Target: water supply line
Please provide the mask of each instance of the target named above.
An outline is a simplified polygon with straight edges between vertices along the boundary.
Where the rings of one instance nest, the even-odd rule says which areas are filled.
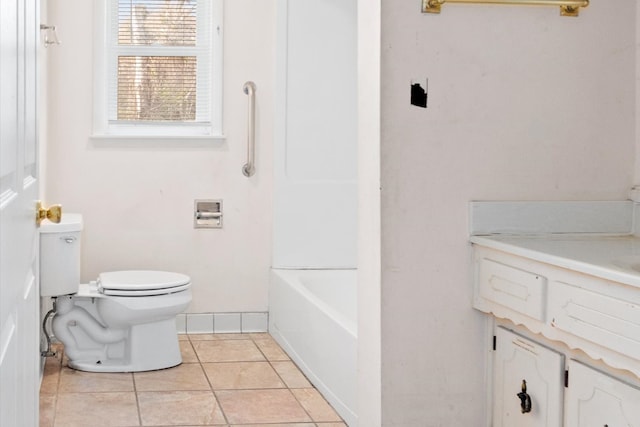
[[[44,318],[42,325],[43,332],[47,342],[46,350],[41,351],[41,357],[52,357],[56,356],[56,352],[51,350],[51,338],[47,330],[47,324],[48,320],[51,315],[55,314],[56,310],[56,300],[54,297],[53,302],[53,308],[47,312]]]
[[[242,170],[244,176],[249,177],[255,174],[255,98],[256,86],[254,82],[248,80],[243,87],[243,91],[248,97],[248,117],[247,140],[247,163],[243,165]]]

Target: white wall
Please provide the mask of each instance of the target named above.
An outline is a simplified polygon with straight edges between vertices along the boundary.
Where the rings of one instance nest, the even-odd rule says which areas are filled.
[[[203,144],[142,142],[132,144],[91,141],[92,80],[92,0],[49,0],[49,20],[57,26],[63,44],[50,50],[49,59],[49,117],[46,192],[51,203],[61,203],[66,211],[84,214],[82,279],[87,281],[95,278],[99,272],[116,269],[164,269],[188,273],[192,278],[194,298],[188,312],[266,311],[268,274],[271,260],[271,207],[275,9],[274,1],[254,0],[225,1],[224,128],[227,138],[225,142]],[[257,83],[257,173],[248,180],[240,172],[246,158],[247,100],[241,89],[247,79]],[[219,198],[224,199],[224,228],[220,230],[192,229],[194,199]]]
[[[358,227],[358,407],[359,426],[381,426],[381,415],[381,302],[380,169],[380,117],[381,1],[359,0],[358,5],[358,215],[357,219]]]
[[[383,426],[480,426],[485,416],[485,328],[482,316],[471,309],[467,205],[470,200],[623,200],[633,180],[635,139],[635,2],[594,2],[576,18],[560,18],[558,8],[444,4],[441,15],[421,15],[418,2],[382,1],[382,133],[381,137],[382,211],[382,418]],[[429,78],[429,108],[425,109],[409,105],[410,80]]]
[[[640,49],[637,48],[640,46],[640,24],[640,7],[636,7],[636,109],[635,113],[636,123],[636,148],[634,182],[636,185],[640,183],[640,133],[638,127],[640,123],[640,105],[640,84],[637,83],[640,81]]]

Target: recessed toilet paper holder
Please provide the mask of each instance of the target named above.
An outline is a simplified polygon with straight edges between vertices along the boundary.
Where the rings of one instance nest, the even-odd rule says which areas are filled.
[[[195,200],[194,219],[194,228],[222,228],[222,200],[214,200],[208,199],[206,200]]]

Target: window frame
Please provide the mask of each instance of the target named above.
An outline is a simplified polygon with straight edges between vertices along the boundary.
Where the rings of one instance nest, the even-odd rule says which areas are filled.
[[[223,94],[223,0],[199,0],[209,4],[211,17],[209,71],[210,75],[209,106],[209,120],[177,123],[173,122],[119,121],[110,119],[110,88],[117,89],[117,52],[153,52],[153,47],[139,46],[133,48],[129,46],[121,46],[112,51],[109,38],[116,27],[111,21],[118,18],[113,14],[117,9],[118,0],[94,0],[94,19],[93,122],[92,139],[129,139],[133,140],[156,139],[205,139],[215,140],[224,139],[222,114]],[[193,56],[194,47],[167,47],[173,52],[184,51],[186,55]],[[113,57],[109,58],[111,51],[116,53]],[[203,21],[199,16],[198,25]],[[199,66],[198,73],[203,72]]]

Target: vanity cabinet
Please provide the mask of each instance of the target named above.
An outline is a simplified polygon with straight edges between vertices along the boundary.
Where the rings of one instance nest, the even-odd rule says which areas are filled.
[[[571,357],[498,325],[495,330],[495,347],[493,361],[493,427],[640,427],[640,389],[627,383],[622,379],[606,373],[575,360]]]
[[[492,427],[640,427],[640,287],[589,273],[588,266],[584,271],[541,261],[474,243],[473,251],[474,269],[474,308],[492,316],[494,328],[494,349],[490,368],[493,374]],[[526,382],[526,397],[531,403],[531,411],[523,411],[523,381]]]
[[[566,427],[640,427],[640,390],[606,374],[598,371],[578,362],[572,360],[568,363],[571,380],[571,386],[567,389],[566,398]]]
[[[573,275],[565,273],[551,284],[549,288],[548,310],[550,324],[553,328],[566,332],[571,336],[593,343],[603,344],[607,350],[634,358],[640,357],[640,289],[636,289],[582,275]],[[579,339],[574,341],[579,345]]]
[[[566,344],[570,349],[579,349],[595,360],[601,360],[612,368],[630,371],[640,380],[640,288],[531,259],[475,244],[473,248],[474,272],[473,307],[500,319],[506,319],[548,339]]]
[[[501,327],[496,328],[496,349],[494,353],[494,402],[493,409],[494,427],[562,427],[562,407],[564,387],[563,375],[565,366],[563,355]]]

